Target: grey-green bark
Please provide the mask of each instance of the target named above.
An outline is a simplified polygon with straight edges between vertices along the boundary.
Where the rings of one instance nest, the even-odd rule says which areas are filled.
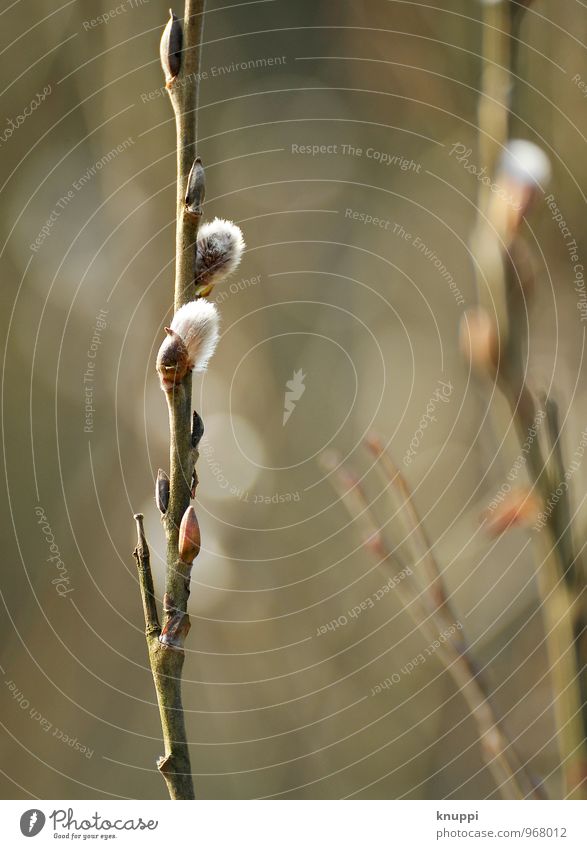
[[[165,589],[162,624],[159,623],[150,566],[149,551],[140,514],[136,515],[138,542],[135,551],[145,618],[149,661],[155,685],[163,733],[164,751],[157,764],[172,799],[195,799],[182,699],[181,686],[184,661],[184,641],[190,626],[187,606],[190,589],[191,564],[182,561],[179,550],[179,528],[194,493],[197,444],[202,432],[201,420],[191,412],[192,374],[189,370],[183,379],[165,390],[169,414],[170,434],[169,500],[163,519],[167,545]],[[175,310],[196,296],[194,282],[199,216],[186,208],[185,199],[188,177],[196,156],[196,128],[198,87],[205,0],[186,0],[183,19],[175,24],[181,34],[181,50],[173,59],[180,70],[166,82],[176,119],[177,147],[176,260],[174,295]]]

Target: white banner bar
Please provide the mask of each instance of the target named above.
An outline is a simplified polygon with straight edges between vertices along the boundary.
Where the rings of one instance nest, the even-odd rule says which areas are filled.
[[[487,847],[560,847],[564,849],[584,849],[587,845],[586,831],[587,803],[563,801],[536,802],[324,801],[202,801],[177,803],[166,801],[10,801],[1,802],[3,846],[25,845],[33,846],[68,844],[129,846],[169,846],[178,838],[189,846],[219,849],[297,849],[379,847]]]

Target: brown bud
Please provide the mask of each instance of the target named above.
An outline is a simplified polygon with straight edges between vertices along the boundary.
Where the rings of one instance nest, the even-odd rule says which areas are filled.
[[[191,564],[197,556],[200,550],[201,544],[200,530],[195,510],[193,506],[189,506],[184,514],[180,525],[179,536],[179,557],[184,563]]]
[[[159,642],[171,649],[181,651],[184,649],[185,639],[191,627],[190,619],[188,614],[177,609],[174,604],[174,600],[165,592],[163,603],[163,610],[165,619],[165,623],[159,638]]]
[[[499,350],[497,326],[486,310],[481,307],[475,307],[466,311],[461,318],[460,329],[460,343],[461,351],[476,371],[495,376],[497,369]]]
[[[170,9],[170,18],[163,32],[160,44],[160,55],[162,67],[164,71],[167,88],[179,72],[181,67],[181,56],[183,37],[183,33],[182,26],[176,15]]]
[[[197,448],[204,433],[204,425],[202,420],[200,416],[197,411],[193,411],[192,429],[192,433],[191,438],[193,448]]]
[[[157,477],[155,494],[157,506],[160,511],[164,516],[167,511],[169,502],[170,488],[170,481],[167,473],[163,470],[159,468]]]
[[[192,215],[199,217],[203,214],[202,204],[205,198],[205,172],[200,157],[196,157],[193,164],[188,177],[185,201],[186,211]]]
[[[370,553],[380,558],[384,558],[386,554],[385,548],[380,531],[376,529],[372,531],[370,535],[364,540],[364,546]]]
[[[187,349],[181,337],[174,331],[165,326],[166,337],[159,350],[156,365],[160,378],[161,386],[164,391],[171,391],[176,384],[181,382],[191,368]]]

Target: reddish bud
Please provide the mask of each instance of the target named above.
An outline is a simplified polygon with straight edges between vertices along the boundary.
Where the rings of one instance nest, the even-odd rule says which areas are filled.
[[[512,528],[528,528],[536,522],[542,510],[542,504],[539,498],[532,493],[528,488],[518,487],[511,491],[495,509],[485,511],[481,516],[486,522],[487,532],[493,537],[498,536]]]
[[[180,383],[191,368],[187,349],[180,335],[166,326],[165,331],[167,336],[159,349],[156,366],[160,376],[161,387],[166,391],[172,390],[175,384]]]
[[[191,564],[199,553],[201,545],[200,529],[195,510],[193,506],[189,506],[183,516],[180,527],[179,534],[179,557],[184,563]]]

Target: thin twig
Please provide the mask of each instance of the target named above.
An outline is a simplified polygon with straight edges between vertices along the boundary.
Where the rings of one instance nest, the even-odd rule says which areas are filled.
[[[433,593],[429,592],[430,584],[421,588],[407,578],[395,584],[395,591],[402,606],[424,637],[432,644],[440,643],[435,653],[439,661],[452,678],[459,693],[465,701],[471,716],[477,727],[483,758],[502,796],[509,799],[519,799],[529,797],[542,798],[541,789],[527,776],[515,757],[510,743],[501,729],[487,695],[482,687],[461,630],[453,631],[457,622],[450,614],[442,581],[435,580]],[[378,557],[378,566],[387,572],[397,555],[388,549],[383,536],[371,513],[371,508],[357,478],[336,462],[329,462],[330,479],[353,519],[359,524],[366,548]],[[385,472],[389,483],[397,481],[397,471],[390,458]],[[437,641],[440,634],[447,635],[444,643]],[[422,526],[416,512],[416,525]]]
[[[194,799],[194,792],[181,696],[181,679],[184,657],[183,651],[175,651],[163,645],[159,638],[161,631],[159,624],[154,594],[150,563],[150,555],[144,532],[142,514],[135,514],[138,538],[135,553],[145,616],[146,634],[150,665],[154,681],[159,708],[164,744],[164,755],[158,759],[157,765],[166,782],[170,799]]]
[[[150,555],[144,530],[143,515],[139,513],[134,516],[136,522],[138,539],[134,554],[137,565],[145,621],[147,642],[152,637],[158,637],[161,631],[157,609],[150,563]]]
[[[407,533],[415,550],[418,561],[422,564],[426,585],[426,593],[433,603],[437,611],[446,608],[449,617],[454,622],[454,615],[446,595],[441,573],[437,563],[423,524],[419,518],[407,482],[384,445],[381,439],[371,433],[365,441],[365,445],[375,458],[377,462],[377,468],[381,470],[387,486],[396,491],[400,497],[400,515],[404,520],[404,525]]]

